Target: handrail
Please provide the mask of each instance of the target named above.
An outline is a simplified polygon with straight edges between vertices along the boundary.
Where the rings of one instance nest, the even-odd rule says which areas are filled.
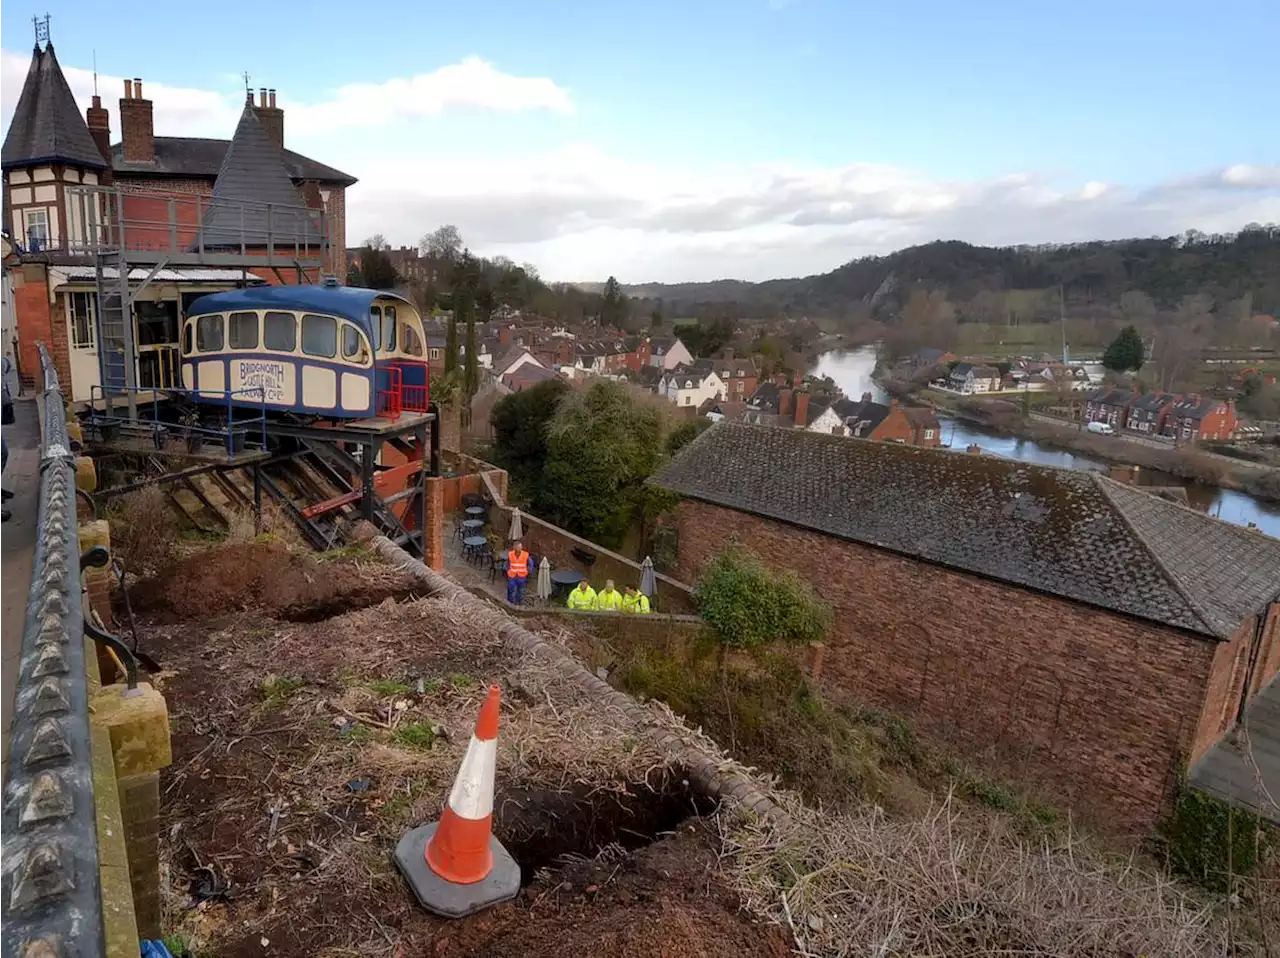
[[[247,446],[251,428],[257,432],[259,446],[265,449],[267,444],[267,412],[265,387],[253,386],[227,390],[189,389],[182,387],[149,387],[103,386],[94,384],[90,388],[90,421],[100,423],[146,422],[154,426],[177,430],[184,434],[209,436],[222,442],[229,456],[234,456],[238,450],[233,436],[238,433],[243,435]],[[159,404],[162,394],[190,397],[205,405],[212,405],[215,401],[224,405],[227,422],[225,428],[209,427],[166,422],[160,419]],[[97,412],[98,396],[102,397],[104,408],[111,397],[131,395],[136,397],[146,393],[151,395],[152,418],[131,420],[127,417]],[[254,404],[258,407],[252,414],[238,420],[234,417],[236,408],[245,409],[235,403]]]
[[[57,375],[44,344],[38,344],[44,377],[38,525],[12,725],[10,772],[3,794],[3,927],[0,933],[3,955],[101,955],[105,946],[89,722],[74,459],[66,428],[66,408]]]

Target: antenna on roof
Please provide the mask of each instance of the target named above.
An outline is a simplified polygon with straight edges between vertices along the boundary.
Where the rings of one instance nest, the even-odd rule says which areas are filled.
[[[98,94],[98,76],[96,68],[96,49],[92,50],[93,70],[93,93],[96,97]]]
[[[33,17],[33,22],[35,30],[35,36],[37,49],[42,42],[47,46],[50,42],[50,16],[47,12],[44,18]]]

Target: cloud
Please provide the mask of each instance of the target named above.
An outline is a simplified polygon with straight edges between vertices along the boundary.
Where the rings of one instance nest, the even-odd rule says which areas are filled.
[[[506,73],[475,56],[425,73],[378,82],[346,85],[313,102],[290,98],[287,91],[280,91],[280,105],[286,108],[290,133],[315,134],[355,127],[368,128],[403,120],[437,116],[448,111],[483,111],[507,114],[543,110],[565,115],[573,113],[573,101],[568,91],[547,77],[522,77]],[[162,135],[230,137],[244,105],[244,92],[238,77],[219,77],[226,86],[223,90],[203,90],[152,83],[143,76],[145,95],[154,102],[155,130]],[[0,113],[6,126],[11,119],[29,67],[31,55],[0,51]],[[62,62],[63,71],[82,110],[90,104],[95,82],[92,72]],[[112,131],[120,133],[117,103],[123,91],[123,78],[99,75],[98,88],[111,115]]]
[[[381,232],[394,242],[409,243],[441,222],[455,223],[474,250],[536,263],[547,278],[593,280],[612,274],[628,282],[793,276],[830,269],[857,256],[885,253],[907,245],[951,238],[986,244],[1040,243],[1175,234],[1194,227],[1210,232],[1236,229],[1251,221],[1280,221],[1280,167],[1228,166],[1137,189],[1093,179],[1066,184],[1027,171],[981,180],[943,180],[876,163],[837,167],[729,166],[703,170],[635,163],[579,143],[539,154],[477,161],[432,156],[416,160],[410,183],[379,162],[350,170],[363,179],[348,197],[348,239],[353,245],[370,233]]]

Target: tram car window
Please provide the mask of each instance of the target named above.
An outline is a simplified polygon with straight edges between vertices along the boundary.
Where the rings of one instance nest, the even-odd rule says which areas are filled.
[[[327,286],[266,286],[211,294],[191,302],[180,340],[183,385],[204,402],[244,406],[328,418],[394,417],[405,411],[427,411],[429,374],[424,357],[425,338],[421,317],[411,302],[387,291]]]

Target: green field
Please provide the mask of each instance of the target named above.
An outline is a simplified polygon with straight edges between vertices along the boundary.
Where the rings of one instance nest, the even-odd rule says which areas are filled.
[[[958,326],[959,337],[955,351],[959,355],[975,354],[993,358],[1045,353],[1060,357],[1062,348],[1062,331],[1059,323],[1028,323],[1012,326],[999,323],[963,323]],[[1099,354],[1106,344],[1100,341],[1094,323],[1078,320],[1067,320],[1067,341],[1072,356]]]

